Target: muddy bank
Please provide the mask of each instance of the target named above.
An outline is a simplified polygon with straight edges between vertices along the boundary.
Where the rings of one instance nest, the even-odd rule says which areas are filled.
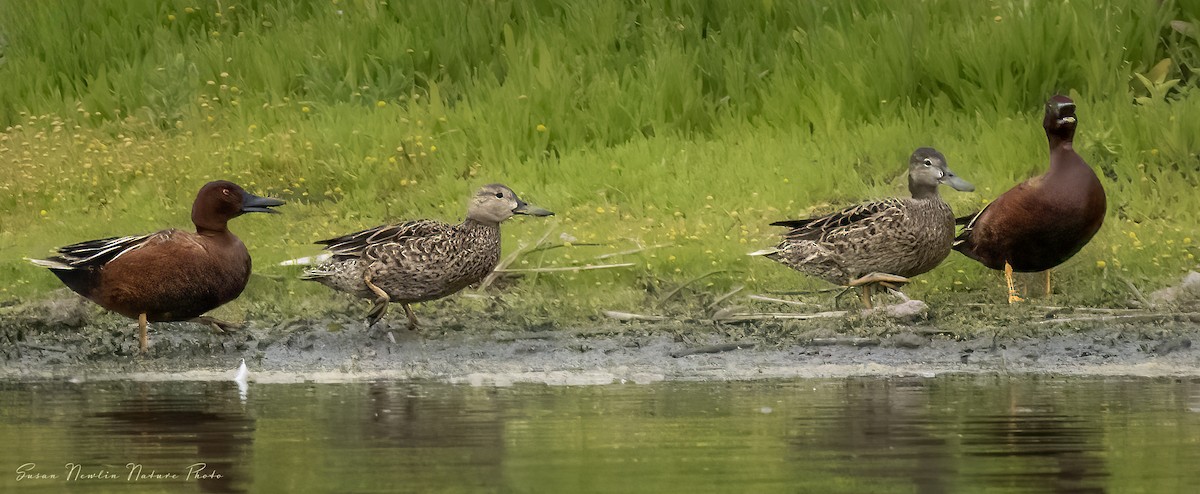
[[[412,333],[399,324],[368,331],[355,314],[335,315],[316,320],[292,319],[273,324],[250,321],[244,329],[223,335],[197,323],[154,324],[149,354],[137,355],[136,329],[127,321],[66,296],[25,311],[9,311],[0,320],[0,378],[113,379],[227,379],[244,357],[255,381],[349,380],[386,378],[443,380],[497,385],[525,381],[570,384],[653,381],[679,379],[707,380],[864,375],[930,375],[949,372],[988,373],[1037,373],[1158,376],[1200,375],[1200,314],[1178,310],[1157,312],[982,305],[899,317],[851,311],[845,315],[808,320],[692,321],[622,322],[604,318],[568,325],[508,321],[491,317],[466,316],[451,309],[425,311],[426,326]]]

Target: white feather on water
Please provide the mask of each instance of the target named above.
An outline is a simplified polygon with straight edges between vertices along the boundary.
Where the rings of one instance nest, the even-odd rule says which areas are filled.
[[[243,357],[239,366],[233,379],[237,384],[239,392],[239,397],[243,402],[246,401],[248,394],[248,384],[249,372]]]

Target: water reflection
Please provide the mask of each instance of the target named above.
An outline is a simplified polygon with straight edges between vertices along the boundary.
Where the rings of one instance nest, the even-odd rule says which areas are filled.
[[[580,387],[520,385],[509,388],[485,388],[432,383],[258,384],[243,403],[234,383],[0,383],[0,460],[0,491],[154,492],[192,490],[207,492],[430,492],[699,492],[722,491],[847,492],[1183,492],[1200,483],[1200,412],[1200,380],[1014,378],[971,376],[927,379],[833,379],[728,383],[669,383]],[[71,462],[120,473],[120,482],[15,481],[15,469],[30,461],[47,473]],[[181,472],[198,461],[222,476],[196,480],[162,479],[128,482],[126,463],[142,463],[143,472]]]
[[[244,492],[251,479],[242,465],[253,442],[254,420],[244,412],[233,383],[193,383],[183,389],[163,389],[162,384],[134,383],[124,393],[132,396],[119,400],[106,410],[88,415],[79,422],[73,435],[80,451],[97,444],[108,443],[106,450],[121,452],[114,458],[96,458],[101,462],[115,460],[123,474],[145,477],[147,481],[170,480],[173,485],[177,479],[159,479],[153,474],[176,473],[186,482],[194,481],[202,492]]]
[[[930,417],[932,394],[923,380],[872,380],[858,379],[847,382],[841,391],[839,403],[813,417],[798,418],[800,433],[792,439],[795,461],[808,462],[814,450],[823,452],[823,461],[832,463],[832,471],[845,478],[868,484],[884,485],[900,479],[910,481],[917,492],[931,493],[952,492],[945,482],[953,477],[958,466],[953,460],[953,446],[944,431],[947,424]]]
[[[858,379],[845,382],[837,405],[812,417],[797,418],[798,430],[791,439],[795,461],[829,463],[830,470],[848,481],[869,485],[885,485],[908,481],[916,492],[931,493],[956,492],[965,484],[973,488],[1049,492],[1101,492],[1109,473],[1104,454],[1103,431],[1094,416],[1089,420],[1080,415],[1061,412],[1054,401],[1062,397],[1040,388],[1038,393],[1029,393],[1008,381],[996,382],[997,386],[974,388],[948,388],[943,381],[924,379]]]
[[[407,476],[433,478],[448,474],[476,485],[488,485],[503,476],[502,464],[505,457],[504,425],[501,419],[500,400],[496,399],[498,390],[494,388],[455,387],[383,383],[376,382],[367,385],[367,406],[361,410],[357,419],[350,422],[345,434],[337,438],[335,447],[353,449],[366,447],[392,449],[388,469]]]

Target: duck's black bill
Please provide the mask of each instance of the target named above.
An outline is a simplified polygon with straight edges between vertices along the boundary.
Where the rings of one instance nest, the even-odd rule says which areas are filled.
[[[517,200],[518,206],[511,211],[515,214],[519,214],[544,217],[547,216],[552,216],[554,213],[548,210],[527,204],[523,201]]]
[[[243,191],[243,202],[241,212],[246,213],[254,212],[279,214],[279,212],[269,208],[286,204],[282,200],[257,196]]]
[[[1055,113],[1060,116],[1065,116],[1074,115],[1076,109],[1076,105],[1072,102],[1059,102],[1054,105]]]

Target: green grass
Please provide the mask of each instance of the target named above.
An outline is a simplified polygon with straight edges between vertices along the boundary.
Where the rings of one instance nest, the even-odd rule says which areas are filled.
[[[506,252],[551,232],[551,244],[569,234],[573,245],[523,256],[517,267],[554,267],[624,261],[637,263],[630,269],[532,276],[508,288],[507,305],[530,314],[567,319],[594,315],[600,308],[643,311],[681,284],[705,275],[671,300],[690,309],[739,284],[753,291],[816,289],[827,285],[746,253],[777,241],[770,221],[824,211],[866,199],[903,194],[906,157],[919,145],[943,150],[955,171],[977,185],[976,193],[942,193],[964,215],[1047,165],[1046,144],[1040,125],[1042,102],[1054,92],[1068,93],[1080,104],[1077,149],[1102,174],[1110,205],[1105,227],[1086,249],[1055,272],[1062,298],[1073,304],[1118,305],[1131,298],[1127,281],[1149,292],[1197,266],[1200,165],[1200,99],[1193,70],[1200,65],[1199,6],[1191,2],[1139,0],[1100,2],[828,1],[423,2],[121,1],[1,2],[0,9],[0,196],[0,299],[36,297],[60,285],[53,276],[20,260],[77,240],[187,226],[191,199],[203,182],[222,177],[288,201],[284,216],[240,218],[231,227],[249,246],[260,275],[231,311],[299,312],[327,308],[325,288],[293,281],[296,270],[275,266],[280,260],[316,252],[311,241],[388,221],[419,217],[459,220],[468,194],[481,183],[505,182],[529,201],[560,213],[550,220],[518,219],[504,225]],[[987,269],[956,255],[908,289],[916,297],[1001,301],[1000,282]],[[599,261],[597,255],[661,244],[665,247]],[[1152,69],[1164,57],[1172,60],[1166,71]]]

